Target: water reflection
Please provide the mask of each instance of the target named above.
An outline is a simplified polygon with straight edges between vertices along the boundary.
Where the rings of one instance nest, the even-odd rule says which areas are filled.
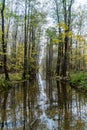
[[[67,84],[62,82],[62,83],[51,80],[53,79],[43,80],[43,79],[41,74],[39,73],[37,77],[37,80],[33,80],[32,82],[28,82],[28,81],[23,83],[17,84],[12,89],[2,93],[0,93],[0,130],[86,130],[87,126],[87,97],[83,94],[74,90]]]

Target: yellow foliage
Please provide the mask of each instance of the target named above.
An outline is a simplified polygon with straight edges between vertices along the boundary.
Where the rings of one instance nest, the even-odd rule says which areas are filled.
[[[16,57],[13,57],[13,55],[8,55],[9,60],[10,62],[8,63],[8,67],[9,71],[11,69],[19,70],[23,69],[24,53],[24,49],[23,44],[19,43],[17,46]],[[14,53],[15,55],[15,52]]]
[[[63,40],[56,39],[52,39],[52,42],[56,44],[63,42],[61,41]]]
[[[3,66],[3,64],[4,63],[0,62],[0,66]]]
[[[84,37],[80,35],[78,35],[74,36],[75,39],[80,42],[85,42],[86,41]]]
[[[73,32],[72,31],[68,31],[70,32],[67,32],[67,35],[70,39],[73,35]]]
[[[22,45],[21,43],[17,45],[17,53],[16,57],[17,55],[16,59],[17,63],[16,61],[17,65],[16,66],[18,69],[24,67],[22,66],[23,64],[24,54],[24,50],[23,43]]]
[[[68,30],[68,25],[64,24],[66,23],[61,22],[57,24],[57,26],[65,30]]]
[[[7,53],[0,52],[0,55],[6,55]]]
[[[30,63],[34,63],[35,61],[35,59],[31,57],[30,57],[29,61],[30,59]]]

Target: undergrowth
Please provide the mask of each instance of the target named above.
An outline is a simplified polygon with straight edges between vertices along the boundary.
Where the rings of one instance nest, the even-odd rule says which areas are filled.
[[[70,83],[74,85],[81,86],[79,87],[83,88],[87,90],[87,72],[79,72],[75,73],[71,73],[70,78]]]
[[[10,89],[12,87],[12,83],[11,82],[4,79],[5,78],[0,78],[0,91],[2,91]]]
[[[22,80],[22,76],[21,75],[23,74],[19,73],[11,73],[13,74],[9,74],[10,80],[8,81],[9,80],[5,80],[4,75],[5,74],[1,74],[0,77],[0,91],[7,90],[11,88],[12,88],[13,84],[12,85],[12,81],[21,81]]]

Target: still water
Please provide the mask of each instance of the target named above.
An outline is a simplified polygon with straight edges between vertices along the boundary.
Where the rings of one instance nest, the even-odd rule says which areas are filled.
[[[73,89],[67,84],[54,81],[52,79],[48,80],[47,81],[43,79],[42,75],[39,73],[36,80],[32,80],[32,82],[26,82],[17,84],[11,89],[5,92],[0,93],[0,130],[87,130],[87,95],[84,94],[77,91]]]

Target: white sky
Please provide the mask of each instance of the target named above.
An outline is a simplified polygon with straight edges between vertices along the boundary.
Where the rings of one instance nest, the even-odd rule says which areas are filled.
[[[87,0],[75,0],[73,6],[76,10],[78,7],[78,6],[82,6],[86,5],[87,7]],[[47,1],[41,0],[37,0],[41,2],[39,3],[42,3],[42,9],[43,7],[43,3],[47,3],[45,6],[46,8],[45,9],[47,8],[47,10],[49,6],[48,5],[48,3],[47,2],[51,0],[45,0]],[[53,19],[51,17],[47,17],[47,20],[50,21],[48,24],[49,27],[51,24],[51,20],[52,22],[52,26],[53,24]],[[50,6],[50,1],[49,4]],[[46,7],[46,6],[47,6],[47,7]]]
[[[78,5],[86,5],[87,4],[87,0],[75,0]]]

